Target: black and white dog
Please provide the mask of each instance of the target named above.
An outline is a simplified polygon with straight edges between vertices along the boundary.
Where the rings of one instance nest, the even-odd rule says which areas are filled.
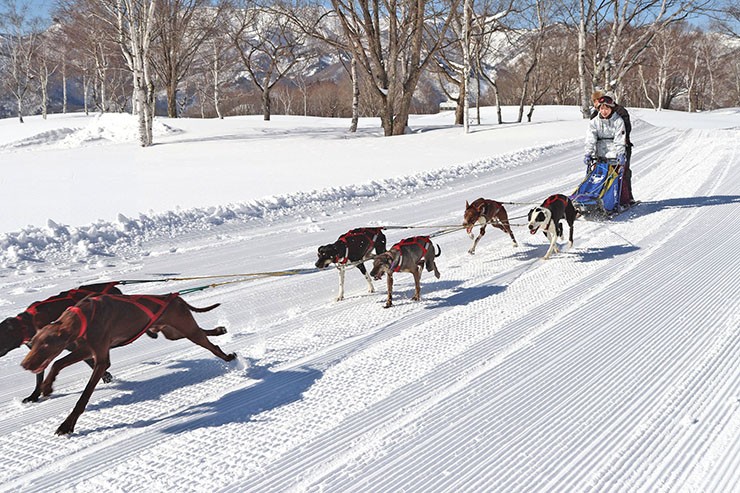
[[[558,252],[556,241],[557,237],[563,238],[563,227],[560,221],[565,218],[570,228],[569,243],[570,248],[573,244],[573,227],[577,212],[571,201],[566,195],[556,194],[547,198],[541,205],[530,210],[528,216],[528,226],[530,234],[534,234],[541,228],[550,242],[550,246],[543,259],[548,259],[553,252]]]
[[[377,255],[386,251],[386,238],[381,228],[356,228],[339,237],[337,241],[331,244],[320,246],[318,250],[318,259],[314,266],[321,269],[328,267],[332,263],[336,264],[339,269],[339,293],[336,300],[341,301],[344,297],[344,277],[346,264],[358,262],[356,266],[365,277],[368,283],[370,294],[375,291],[372,280],[368,274],[363,262],[372,258],[371,253],[374,249]]]

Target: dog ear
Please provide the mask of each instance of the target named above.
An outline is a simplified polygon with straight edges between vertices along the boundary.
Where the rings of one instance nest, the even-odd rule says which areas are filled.
[[[466,199],[466,203],[465,207],[467,210],[470,206],[468,201]]]

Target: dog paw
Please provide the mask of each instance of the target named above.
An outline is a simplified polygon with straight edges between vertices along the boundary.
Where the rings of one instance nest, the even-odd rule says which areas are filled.
[[[112,380],[113,382],[113,377],[110,373],[106,371],[102,377],[102,381],[105,383],[110,383]]]
[[[37,402],[38,402],[40,394],[40,392],[34,392],[34,393],[27,397],[22,400],[22,403]]]
[[[222,335],[227,333],[227,329],[226,328],[222,326],[218,326],[213,329],[214,333],[214,335]]]
[[[472,255],[476,254],[474,253],[476,252],[472,249],[468,250],[468,253]]]
[[[237,357],[236,353],[231,353],[227,355],[227,357],[226,361],[231,361],[237,358]]]
[[[514,243],[512,244],[514,248],[515,246],[515,248],[518,247],[518,243],[517,242],[512,242]]]
[[[338,296],[340,297],[335,298],[335,301],[340,302],[338,301],[343,301],[344,297],[342,296]]]
[[[66,435],[71,434],[74,430],[74,423],[70,423],[66,419],[57,429],[55,433],[57,434],[55,435]]]
[[[393,304],[389,302],[385,304],[384,307],[385,308],[390,308],[392,305]]]

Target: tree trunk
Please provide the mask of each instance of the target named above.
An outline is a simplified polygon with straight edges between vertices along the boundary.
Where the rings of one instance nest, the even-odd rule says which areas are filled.
[[[269,87],[265,87],[262,92],[263,121],[271,121],[271,106],[270,89]]]
[[[167,99],[167,111],[168,117],[173,118],[178,118],[177,103],[177,82],[174,77],[170,77],[170,81],[167,85],[166,91]]]
[[[580,4],[581,8],[581,14],[578,31],[578,52],[577,57],[580,88],[582,118],[586,119],[590,117],[591,111],[590,91],[588,87],[586,70],[585,66],[586,60],[586,12],[584,4],[585,0],[581,0]]]
[[[63,102],[63,106],[62,110],[63,114],[67,113],[68,104],[67,87],[66,59],[64,56],[62,67],[62,80]]]
[[[360,92],[357,69],[357,61],[353,54],[351,61],[351,71],[352,93],[352,118],[349,131],[353,133],[357,131],[359,119],[359,106]]]
[[[493,85],[496,106],[497,112],[497,120],[498,124],[502,124],[503,123],[502,116],[502,108],[500,102],[500,95],[498,86],[495,82]]]
[[[213,66],[212,70],[214,87],[213,86],[214,94],[214,104],[215,110],[219,119],[223,119],[224,117],[220,107],[220,70],[218,52],[215,48],[214,50],[215,53]]]
[[[20,97],[18,97],[17,100],[17,112],[19,120],[20,123],[24,123],[22,107],[22,101]]]

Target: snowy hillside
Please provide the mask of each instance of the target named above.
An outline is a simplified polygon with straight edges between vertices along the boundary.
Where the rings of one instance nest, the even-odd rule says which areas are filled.
[[[53,433],[77,401],[91,371],[82,363],[61,372],[51,397],[34,404],[20,403],[33,389],[34,376],[18,365],[28,349],[16,349],[0,359],[0,491],[333,491],[489,491],[504,492],[669,491],[730,492],[740,484],[740,273],[736,239],[740,224],[740,110],[694,115],[634,110],[633,190],[643,204],[607,223],[577,220],[574,246],[544,261],[545,237],[526,233],[525,213],[552,193],[571,193],[582,176],[583,121],[575,108],[539,108],[533,125],[493,125],[494,112],[468,136],[449,124],[451,115],[417,116],[412,121],[413,135],[383,139],[376,120],[363,121],[357,136],[344,133],[348,121],[298,118],[159,121],[154,148],[139,149],[124,117],[30,119],[28,127],[0,119],[0,164],[6,213],[0,219],[0,305],[3,317],[14,316],[34,301],[91,281],[184,278],[188,280],[120,286],[125,293],[163,293],[219,284],[184,296],[195,307],[221,302],[219,309],[194,315],[204,328],[226,325],[230,333],[211,340],[239,358],[228,364],[186,341],[143,338],[111,352],[113,383],[100,383],[72,435],[63,439]],[[394,306],[384,310],[386,282],[376,282],[373,295],[357,270],[348,271],[344,302],[336,302],[337,270],[315,271],[316,248],[359,226],[407,226],[385,230],[390,245],[409,235],[435,234],[441,279],[423,273],[421,302],[412,302],[413,282],[409,274],[395,275]],[[506,202],[519,247],[500,231],[489,229],[471,257],[467,234],[445,228],[461,222],[465,202],[482,196]],[[300,273],[277,276],[244,276],[258,272],[282,273],[293,268]]]

